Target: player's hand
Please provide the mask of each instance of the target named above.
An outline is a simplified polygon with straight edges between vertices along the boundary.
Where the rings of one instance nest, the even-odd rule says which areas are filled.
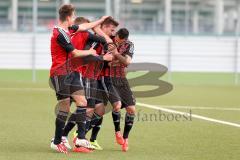
[[[113,40],[111,38],[107,37],[106,38],[107,43],[113,43]]]
[[[120,54],[117,49],[117,48],[113,50],[112,53],[113,55],[117,55]]]
[[[116,52],[117,51],[115,46],[113,45],[109,45],[108,47],[108,51],[112,53]]]
[[[92,47],[89,49],[90,55],[97,56],[99,55],[97,54],[95,49],[93,48],[95,47]]]
[[[119,60],[115,60],[113,59],[112,63],[111,61],[111,66],[120,66],[120,61]]]
[[[106,19],[112,17],[110,16],[102,16],[101,19],[103,21]]]
[[[109,53],[106,53],[103,57],[104,60],[107,61],[112,61],[113,57],[113,55]]]

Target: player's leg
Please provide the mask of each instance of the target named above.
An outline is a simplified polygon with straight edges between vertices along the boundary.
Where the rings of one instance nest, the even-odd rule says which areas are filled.
[[[111,103],[113,108],[112,111],[112,117],[114,125],[115,131],[115,138],[117,143],[121,145],[125,142],[124,141],[120,128],[121,112],[121,110],[122,104],[118,89],[118,88],[122,86],[120,86],[116,85],[116,78],[112,77],[111,76],[110,82],[111,82],[109,86],[109,100]]]
[[[131,130],[133,126],[135,115],[135,106],[133,105],[131,106],[127,106],[126,108],[125,123],[124,130],[123,134],[124,142],[122,146],[122,150],[126,152],[128,149],[128,137]]]
[[[96,100],[95,111],[92,119],[91,126],[91,127],[95,128],[94,127],[98,124],[98,126],[100,126],[100,122],[97,121],[102,121],[101,119],[102,117],[105,113],[105,106],[106,106],[109,99],[109,93],[110,79],[105,77],[101,77],[101,80],[98,80],[98,84],[97,89],[98,87],[97,98],[99,100]],[[96,127],[93,132],[96,131],[97,131],[96,135],[99,131],[99,127]]]
[[[111,86],[110,93],[109,100],[111,103],[113,108],[112,113],[112,119],[114,124],[115,134],[115,138],[117,143],[121,145],[125,142],[124,141],[120,128],[121,112],[121,108],[122,104],[120,100],[120,98],[116,89],[114,88],[116,87]]]
[[[97,89],[96,94],[95,107],[91,122],[90,128],[88,129],[90,129],[96,126],[97,122],[100,120],[105,113],[105,107],[107,104],[107,96],[106,91],[105,91],[102,83],[101,80],[97,80]]]
[[[65,126],[63,130],[62,139],[62,141],[68,149],[71,149],[71,147],[68,140],[68,136],[69,132],[73,129],[76,124],[76,120],[75,115],[76,117],[76,112],[73,112],[70,116],[68,120],[66,125]],[[70,101],[70,107],[71,105],[74,100],[73,100],[71,96]]]
[[[120,145],[122,145],[124,142],[123,136],[120,129],[121,111],[120,113],[121,106],[121,102],[119,100],[117,103],[116,101],[113,105],[112,117],[114,125],[115,131],[115,136],[116,142]],[[118,109],[119,107],[117,106],[120,106],[120,109]]]
[[[87,99],[86,122],[86,130],[85,128],[86,134],[90,125],[91,119],[92,116],[94,111],[95,101],[93,98],[94,98],[94,94],[93,90],[90,89],[95,87],[94,86],[95,82],[94,81],[91,83],[91,87],[90,88],[90,83],[91,81],[87,78],[82,78],[83,82],[85,94],[86,99]],[[69,133],[74,127],[76,123],[76,110],[70,117],[66,126],[65,125],[63,136],[67,136]],[[74,133],[74,139],[76,138],[78,134],[76,130]],[[81,78],[81,75],[80,76]]]
[[[56,111],[55,130],[55,134],[54,138],[51,143],[51,148],[57,151],[67,153],[67,149],[62,140],[63,129],[65,125],[65,123],[67,119],[70,108],[70,91],[69,86],[65,85],[64,81],[65,77],[66,76],[56,76],[51,78],[51,83],[55,90],[58,102],[57,107],[56,105],[57,110]]]
[[[85,93],[87,100],[87,115],[86,128],[86,132],[88,132],[88,131],[91,127],[90,128],[92,118],[94,114],[95,106],[97,88],[97,80],[86,78],[85,79]]]
[[[126,109],[125,122],[124,130],[123,134],[124,142],[122,146],[122,150],[125,151],[129,150],[128,149],[128,137],[133,125],[135,116],[135,102],[136,104],[135,98],[131,90],[127,80],[126,78],[120,78],[122,86],[120,87],[118,87],[118,91],[121,98],[122,105],[123,106],[121,107]]]
[[[97,103],[100,101],[96,101],[96,103],[94,113],[92,119],[91,124],[89,129],[93,128],[92,129],[90,140],[90,143],[94,146],[96,150],[103,150],[103,148],[99,145],[97,141],[97,137],[102,125],[103,120],[103,116],[105,112],[105,108],[104,103]]]
[[[95,104],[95,108],[91,123],[90,128],[92,128],[92,131],[90,140],[91,144],[96,148],[94,149],[102,150],[102,147],[98,144],[97,140],[97,136],[101,128],[102,123],[103,119],[103,115],[105,114],[105,106],[107,105],[108,99],[106,91],[104,89],[103,84],[101,80],[98,80],[97,87],[97,91]]]
[[[75,102],[77,108],[76,111],[75,117],[76,123],[78,127],[77,132],[78,134],[75,140],[74,141],[75,146],[74,151],[79,152],[88,152],[92,151],[87,148],[91,148],[91,147],[90,143],[86,140],[85,136],[86,128],[86,111],[87,101],[85,97],[85,94],[81,77],[80,78],[79,73],[75,72],[72,74],[74,74],[73,79],[71,83],[71,95]]]
[[[90,129],[92,128],[90,127],[93,114],[94,114],[94,108],[90,107],[92,108],[90,108],[89,104],[87,107],[86,120],[86,130],[85,128],[86,134],[89,130]]]
[[[66,125],[65,126],[63,131],[62,140],[69,150],[70,148],[71,150],[71,147],[68,140],[68,135],[71,130],[75,127],[76,123],[76,112],[77,110],[71,114]],[[87,84],[86,79],[84,78],[82,78],[81,73],[79,73],[79,77],[80,79],[78,80],[82,80],[82,84],[84,88],[85,93],[88,93],[86,92]],[[70,101],[71,103],[76,101],[71,97]],[[79,82],[74,82],[77,83],[72,85],[79,85]],[[76,131],[76,136],[74,136],[74,138],[77,137],[77,133]],[[80,85],[81,87],[81,84]],[[86,124],[87,126],[87,123]]]
[[[98,103],[98,101],[96,102],[97,104],[96,103],[95,108],[92,115],[90,124],[88,130],[90,130],[94,127],[95,127],[99,120],[101,119],[105,112],[104,108],[105,108],[103,103]]]

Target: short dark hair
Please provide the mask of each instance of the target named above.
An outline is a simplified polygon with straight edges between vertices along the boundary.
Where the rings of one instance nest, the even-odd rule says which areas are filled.
[[[84,17],[78,17],[74,20],[74,24],[79,25],[85,23],[89,23],[90,22],[89,19],[88,19]]]
[[[116,34],[120,39],[128,39],[129,35],[129,33],[128,29],[124,28],[122,28],[118,30]]]
[[[59,18],[61,21],[65,21],[68,16],[72,16],[73,12],[75,11],[75,7],[71,4],[65,4],[61,6],[59,10]]]
[[[118,22],[111,17],[109,17],[105,19],[101,25],[101,26],[106,25],[113,25],[117,27],[119,24]]]

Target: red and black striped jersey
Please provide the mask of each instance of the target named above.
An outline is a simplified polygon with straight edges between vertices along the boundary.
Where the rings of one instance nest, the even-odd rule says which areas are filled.
[[[89,63],[83,68],[83,77],[91,79],[93,79],[97,80],[100,75],[103,68],[104,62],[105,61],[93,61]],[[99,45],[98,43],[96,47],[95,50],[96,48],[96,53],[99,55],[103,55],[103,45],[99,43]]]
[[[120,77],[125,78],[126,76],[126,72],[125,70],[127,66],[121,63],[117,64],[111,63],[114,65],[111,65],[110,70],[110,76],[113,77]],[[118,47],[118,51],[121,55],[125,56],[127,55],[131,57],[132,59],[134,52],[134,44],[130,41],[128,40],[119,46]]]
[[[82,31],[84,32],[79,32],[75,33],[72,37],[72,42],[74,47],[79,50],[86,50],[91,48],[93,43],[96,42],[97,44],[95,48],[98,54],[101,54],[102,48],[100,47],[106,43],[106,40],[102,37],[98,36],[87,31]],[[73,58],[71,61],[72,70],[75,71],[79,72],[83,74],[83,76],[89,73],[85,73],[87,65],[93,65],[94,62],[90,61],[86,61],[85,57],[80,57],[78,58]],[[95,63],[97,63],[96,61]]]

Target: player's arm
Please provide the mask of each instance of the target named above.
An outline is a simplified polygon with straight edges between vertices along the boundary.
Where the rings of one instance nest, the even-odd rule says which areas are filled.
[[[117,52],[117,53],[112,54],[114,55],[114,56],[118,61],[120,63],[125,64],[123,65],[127,66],[131,63],[132,59],[129,55],[125,55],[125,56],[122,55]]]
[[[100,44],[104,45],[108,42],[105,40],[106,39],[100,36],[95,35],[89,32],[88,40],[92,42],[102,43]]]
[[[97,55],[95,50],[92,48],[91,48],[88,50],[79,50],[75,49],[70,40],[70,39],[66,33],[62,31],[61,30],[57,38],[57,41],[60,46],[64,48],[64,49],[67,53],[71,53],[72,51],[73,56],[76,57],[84,57],[89,55],[93,55],[95,56]]]
[[[107,43],[105,39],[104,38],[93,34],[89,32],[88,41],[87,46],[86,44],[85,48],[90,48],[90,45],[94,44],[92,43],[95,42],[100,43],[104,46],[106,46],[105,44]],[[112,61],[113,57],[113,55],[109,53],[102,55],[95,56],[97,57],[92,57],[92,60],[95,61]],[[95,47],[92,47],[95,49],[97,49],[95,48],[99,45],[95,45]]]
[[[112,61],[113,57],[113,55],[108,53],[109,54],[94,56],[88,56],[84,57],[85,63],[93,62],[102,61],[103,62],[104,61],[108,61],[106,62]]]
[[[111,38],[101,30],[100,25],[99,25],[95,27],[94,26],[93,31],[99,35],[100,36],[104,37],[107,43],[112,43],[113,42]]]
[[[84,23],[79,25],[78,28],[77,32],[78,31],[85,31],[93,28],[101,24],[105,19],[109,17],[110,16],[104,16],[98,20],[88,23]]]
[[[93,47],[88,50],[80,50],[74,49],[72,52],[73,56],[76,57],[84,57],[92,55],[93,56],[99,56],[96,54],[96,50],[93,49]]]
[[[127,66],[131,63],[133,54],[134,54],[134,46],[132,43],[130,44],[129,45],[124,53],[124,57],[123,55],[119,53],[117,49],[114,50],[113,54],[116,59],[121,63]]]

